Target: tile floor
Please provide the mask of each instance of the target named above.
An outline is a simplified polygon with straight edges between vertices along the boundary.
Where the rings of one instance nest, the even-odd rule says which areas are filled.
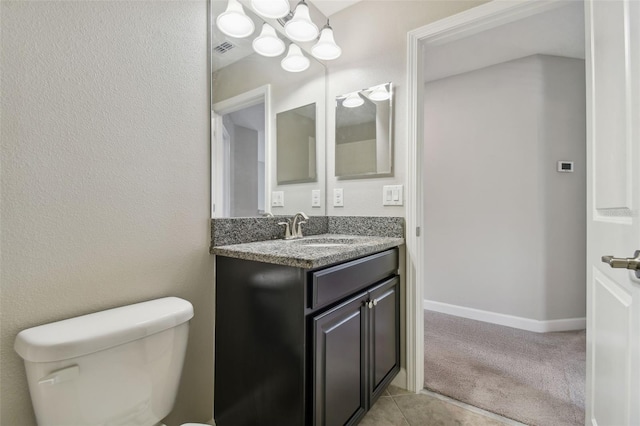
[[[418,395],[394,386],[389,386],[385,393],[381,396],[359,424],[361,426],[465,426],[498,426],[507,425],[514,426],[522,424],[500,416],[428,391],[424,391]]]

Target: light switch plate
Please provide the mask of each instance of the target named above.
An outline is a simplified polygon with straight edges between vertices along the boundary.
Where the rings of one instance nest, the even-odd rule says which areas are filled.
[[[319,189],[317,190],[312,190],[311,192],[312,196],[311,199],[311,203],[312,207],[321,207],[320,191]]]
[[[272,207],[284,207],[284,192],[282,191],[274,191],[272,192],[271,203]]]
[[[403,205],[403,185],[384,185],[383,188],[383,205],[396,206]]]
[[[344,206],[343,193],[343,189],[341,188],[334,188],[333,193],[333,203],[334,207],[342,207]]]

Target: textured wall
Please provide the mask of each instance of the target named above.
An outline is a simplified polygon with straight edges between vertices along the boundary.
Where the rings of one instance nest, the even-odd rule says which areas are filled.
[[[585,317],[585,183],[585,103],[584,60],[535,55],[431,82],[425,85],[425,271],[425,299],[432,301],[541,321]],[[557,173],[557,160],[574,160],[576,169],[575,173]]]
[[[169,295],[190,299],[195,308],[186,363],[177,404],[168,424],[211,419],[212,406],[212,355],[213,263],[209,251],[209,124],[207,66],[207,4],[200,1],[1,2],[2,56],[1,271],[1,425],[35,425],[22,362],[12,349],[16,333],[25,328],[103,309]]]

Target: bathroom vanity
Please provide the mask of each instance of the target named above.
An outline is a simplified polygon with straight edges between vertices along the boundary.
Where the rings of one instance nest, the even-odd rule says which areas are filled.
[[[268,241],[220,247],[216,249],[215,399],[214,417],[217,425],[340,425],[357,423],[398,373],[400,366],[400,307],[397,246],[404,241],[400,238],[337,236],[321,236],[295,241]]]

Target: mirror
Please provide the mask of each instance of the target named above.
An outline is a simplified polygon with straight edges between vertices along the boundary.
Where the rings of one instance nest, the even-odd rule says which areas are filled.
[[[258,36],[265,20],[276,29],[277,36],[288,46],[290,42],[283,34],[283,28],[279,21],[261,18],[251,10],[250,1],[240,0],[247,15],[254,21],[255,29],[251,36],[244,38],[228,37],[216,28],[216,17],[225,11],[227,0],[211,0],[211,9],[212,129],[212,217],[236,217],[259,216],[264,214],[289,215],[302,211],[310,215],[324,215],[326,211],[325,202],[326,175],[325,171],[326,127],[326,67],[307,53],[313,43],[297,43],[310,61],[309,68],[301,72],[287,72],[280,65],[287,52],[275,57],[265,57],[254,52],[252,42]],[[306,141],[302,146],[277,147],[280,142],[287,146],[288,142],[277,134],[288,134],[287,123],[300,127],[300,120],[310,120],[310,116],[315,118],[315,132],[307,132]],[[312,9],[312,17],[317,24],[322,22],[317,10]],[[319,201],[312,205],[312,196]],[[290,119],[295,115],[299,117],[298,121]],[[281,155],[290,155],[290,161]],[[262,113],[262,120],[255,119]]]
[[[277,114],[276,126],[277,130],[277,181],[279,185],[304,182],[313,182],[317,181],[316,164],[316,104],[311,104]]]
[[[392,104],[393,96],[391,83],[386,83],[336,97],[335,174],[339,179],[348,179],[387,176],[391,176],[393,172],[392,167],[393,162],[392,129],[393,117]]]

